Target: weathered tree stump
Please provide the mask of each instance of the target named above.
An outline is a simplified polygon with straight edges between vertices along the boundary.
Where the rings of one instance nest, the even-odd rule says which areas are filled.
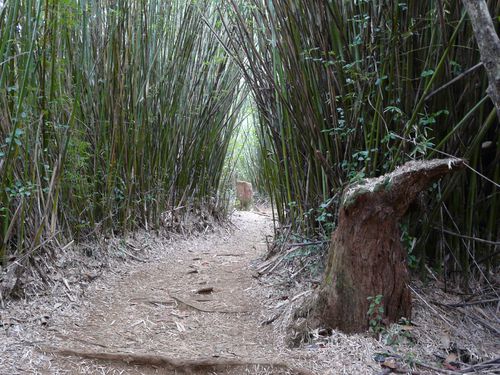
[[[248,210],[252,202],[253,195],[252,184],[248,182],[244,181],[236,181],[236,195],[240,203],[240,209]]]
[[[296,318],[305,317],[300,325],[301,329],[308,329],[321,327],[341,330],[348,333],[366,331],[369,326],[369,320],[367,313],[370,303],[367,297],[383,296],[384,322],[395,322],[402,317],[410,318],[411,310],[411,296],[408,288],[409,276],[405,250],[400,241],[399,221],[407,211],[413,200],[433,181],[453,171],[464,167],[464,161],[459,159],[441,159],[437,160],[408,162],[391,173],[377,178],[373,178],[349,187],[344,192],[340,209],[338,226],[332,235],[327,265],[323,282],[318,291],[296,314]]]

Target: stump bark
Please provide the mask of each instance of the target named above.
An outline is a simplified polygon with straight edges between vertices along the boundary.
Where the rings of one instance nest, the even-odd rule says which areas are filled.
[[[340,209],[338,226],[332,235],[327,265],[323,282],[316,295],[299,310],[295,317],[306,317],[303,327],[308,329],[320,327],[338,329],[348,333],[366,331],[370,325],[367,313],[370,303],[367,298],[383,295],[384,322],[396,322],[402,317],[411,318],[411,296],[408,288],[409,276],[407,265],[406,252],[400,241],[399,221],[407,211],[413,200],[432,182],[448,173],[464,167],[464,161],[459,159],[440,159],[438,160],[408,162],[391,173],[377,178],[373,178],[347,188],[344,192]]]
[[[248,182],[244,181],[236,181],[236,194],[238,199],[240,203],[240,209],[248,210],[252,202],[253,195],[252,184]]]

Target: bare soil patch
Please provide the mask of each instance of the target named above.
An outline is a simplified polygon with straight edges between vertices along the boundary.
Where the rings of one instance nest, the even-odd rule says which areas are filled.
[[[127,262],[110,261],[109,268],[93,279],[84,287],[76,287],[63,276],[53,295],[42,295],[22,301],[13,301],[0,310],[0,374],[173,374],[177,373],[226,374],[377,374],[395,371],[402,373],[437,373],[430,368],[418,367],[410,368],[409,362],[418,362],[440,367],[453,348],[467,350],[476,363],[499,355],[498,336],[479,322],[472,326],[474,320],[455,310],[443,311],[442,305],[430,307],[428,300],[435,298],[442,302],[447,299],[434,289],[427,291],[423,287],[413,286],[421,298],[415,297],[414,327],[392,326],[397,343],[376,340],[368,335],[345,335],[339,332],[327,333],[317,330],[311,333],[311,341],[298,348],[287,348],[285,330],[294,308],[311,293],[315,283],[299,282],[285,273],[255,277],[267,249],[265,237],[272,234],[271,220],[265,213],[239,212],[233,216],[234,230],[219,228],[215,232],[184,239],[170,239],[143,234],[137,236],[127,252],[134,256]],[[149,249],[141,253],[134,252],[134,247]]]

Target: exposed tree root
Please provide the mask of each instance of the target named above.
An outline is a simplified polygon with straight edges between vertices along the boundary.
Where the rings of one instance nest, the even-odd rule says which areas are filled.
[[[181,305],[187,307],[187,308],[196,310],[201,312],[212,313],[236,314],[244,314],[249,312],[247,311],[231,311],[227,310],[209,309],[196,306],[185,300],[179,297],[172,294],[169,294],[170,297],[176,301]]]
[[[282,362],[260,361],[253,361],[219,358],[220,359],[212,358],[187,360],[183,359],[171,358],[165,356],[152,354],[121,353],[99,352],[92,352],[69,349],[49,348],[43,348],[44,353],[51,353],[64,356],[75,356],[88,359],[100,360],[116,362],[121,362],[133,365],[140,365],[160,367],[189,374],[200,371],[222,371],[242,367],[254,366],[256,365],[277,368],[290,372],[297,375],[314,375],[314,373],[308,369],[290,366]]]

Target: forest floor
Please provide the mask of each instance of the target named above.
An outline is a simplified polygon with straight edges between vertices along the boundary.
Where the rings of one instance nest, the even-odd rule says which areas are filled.
[[[214,232],[195,235],[188,238],[164,238],[144,232],[114,243],[128,259],[112,258],[105,267],[88,267],[89,259],[70,259],[56,267],[48,277],[53,287],[50,293],[39,293],[26,299],[7,302],[0,309],[0,374],[173,374],[178,373],[225,374],[335,374],[439,373],[431,368],[445,368],[453,374],[467,355],[468,361],[464,368],[499,356],[498,335],[494,327],[486,328],[484,322],[490,321],[489,310],[481,310],[477,320],[473,315],[430,303],[434,299],[443,304],[453,300],[454,296],[443,295],[439,289],[414,285],[414,325],[397,325],[386,331],[386,339],[378,340],[369,335],[346,335],[334,331],[330,336],[319,331],[311,332],[311,341],[298,348],[289,348],[286,344],[286,328],[294,308],[311,292],[315,284],[293,280],[295,275],[257,275],[267,249],[266,236],[272,235],[272,222],[269,214],[262,212],[236,212],[232,218],[233,227],[219,227]],[[474,369],[492,371],[492,365]],[[421,364],[410,369],[411,362]]]

